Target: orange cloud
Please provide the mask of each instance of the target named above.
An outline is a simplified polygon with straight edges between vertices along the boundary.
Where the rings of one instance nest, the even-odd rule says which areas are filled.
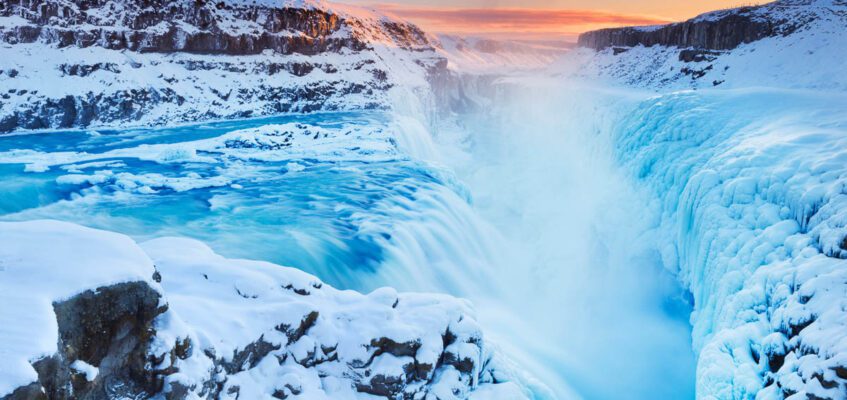
[[[577,34],[588,30],[614,26],[649,25],[668,23],[666,19],[655,17],[586,10],[538,9],[522,8],[435,8],[406,6],[394,4],[378,4],[373,7],[392,13],[409,20],[429,31],[443,33],[471,33],[492,36],[514,35],[524,37],[542,37],[546,35],[562,35],[573,39]]]

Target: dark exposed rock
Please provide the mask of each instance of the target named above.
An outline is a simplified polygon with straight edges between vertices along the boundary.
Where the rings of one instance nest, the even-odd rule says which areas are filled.
[[[710,62],[716,60],[721,53],[720,52],[705,50],[685,49],[679,52],[679,60],[686,63],[695,62]]]
[[[453,353],[447,352],[445,355],[444,364],[453,366],[459,371],[466,374],[469,374],[473,372],[475,365],[474,361],[472,359],[464,357],[460,357]]]
[[[104,0],[74,0],[72,5],[54,0],[38,0],[32,1],[12,0],[0,12],[2,16],[19,15],[32,24],[3,31],[0,39],[9,43],[27,43],[42,41],[62,47],[70,46],[85,47],[95,46],[118,50],[127,50],[143,52],[181,52],[212,54],[257,54],[268,49],[284,54],[298,53],[311,54],[347,47],[353,49],[364,49],[364,43],[353,38],[330,36],[341,28],[343,22],[337,15],[320,10],[293,8],[273,8],[258,6],[217,7],[210,2],[155,0],[125,2],[120,9],[109,8]],[[257,29],[250,31],[237,31],[225,26],[232,18],[255,25]],[[198,28],[185,30],[179,22]],[[292,35],[291,32],[302,32],[304,35]],[[80,30],[79,25],[89,27]]]
[[[290,394],[296,396],[302,393],[302,389],[298,386],[295,386],[290,384],[286,384],[282,390],[279,389],[275,390],[272,396],[278,399],[282,400],[287,399]]]
[[[769,23],[758,22],[748,17],[734,15],[715,21],[689,21],[670,25],[654,30],[643,30],[636,28],[612,28],[589,32],[580,35],[578,42],[579,46],[600,50],[615,46],[631,47],[640,45],[647,46],[661,45],[683,47],[692,47],[700,49],[726,50],[734,48],[743,43],[747,43],[774,35],[776,31],[773,25]]]
[[[399,357],[408,356],[413,357],[421,346],[420,341],[397,342],[389,338],[383,337],[381,338],[372,340],[370,346],[376,349],[374,357],[387,353]]]
[[[40,384],[36,382],[29,385],[23,386],[18,388],[8,395],[3,397],[2,400],[48,400],[48,398]]]
[[[118,395],[135,396],[158,392],[161,384],[145,366],[149,341],[155,333],[152,327],[153,319],[167,309],[159,306],[160,294],[143,282],[129,282],[87,291],[65,301],[54,303],[59,337],[57,354],[35,361],[33,365],[38,374],[38,382],[19,388],[3,399],[111,399]],[[70,365],[78,360],[98,368],[97,378],[89,382],[84,375],[73,370]]]
[[[380,375],[373,376],[367,383],[359,383],[355,386],[357,391],[384,397],[391,399],[397,398],[402,392],[404,384],[403,380],[400,377]]]
[[[125,2],[119,7],[110,7],[109,2],[102,0],[73,0],[69,2],[54,0],[11,0],[0,11],[0,16],[18,15],[31,23],[0,31],[0,40],[13,44],[40,41],[63,47],[71,46],[84,47],[96,46],[116,50],[127,50],[141,52],[179,52],[236,55],[258,54],[268,49],[281,54],[299,53],[309,55],[346,48],[356,51],[367,49],[367,42],[356,35],[332,35],[344,26],[361,27],[361,21],[349,21],[333,12],[311,8],[271,7],[261,4],[249,5],[244,3],[153,0]],[[426,36],[419,28],[406,23],[382,21],[382,27],[402,48],[418,50],[432,48]],[[243,29],[233,29],[233,21]],[[185,29],[186,24],[197,29]]]
[[[648,28],[632,27],[603,29],[584,33],[578,37],[578,46],[601,50],[612,47],[632,47],[641,45],[647,47],[658,45],[686,48],[714,50],[731,50],[743,44],[778,35],[787,35],[801,28],[814,18],[814,14],[803,14],[800,2],[788,0],[772,3],[761,6],[744,7],[710,13],[684,22]],[[800,10],[790,18],[785,16],[796,10]]]
[[[281,324],[276,327],[277,330],[285,334],[288,339],[288,344],[294,343],[304,336],[315,323],[319,317],[319,313],[316,311],[312,311],[303,318],[297,328],[292,329],[288,324]]]
[[[96,63],[90,65],[66,64],[62,64],[58,67],[64,75],[73,76],[78,76],[83,77],[100,70],[108,71],[114,73],[121,73],[117,65],[113,63]]]
[[[108,93],[89,93],[77,96],[66,96],[59,99],[34,99],[27,108],[14,111],[0,120],[0,133],[21,129],[38,129],[84,127],[96,123],[129,123],[136,121],[156,107],[165,104],[180,106],[185,102],[185,98],[171,89],[142,88]],[[308,112],[333,109],[325,103],[329,99],[353,93],[360,93],[366,90],[365,86],[354,83],[341,81],[331,82],[315,82],[306,86],[296,87],[263,85],[253,88],[242,88],[231,94],[244,103],[252,102],[261,103],[253,113],[263,115],[296,112]],[[235,112],[185,109],[184,119],[191,120],[241,118],[251,116]],[[375,109],[384,107],[384,105],[373,103],[364,105],[366,109]],[[385,91],[390,85],[376,88]]]
[[[235,351],[231,360],[227,362],[225,361],[221,363],[224,369],[227,373],[232,374],[248,369],[253,368],[265,357],[273,351],[280,349],[280,345],[275,345],[269,342],[265,341],[262,335],[259,339],[240,350]]]

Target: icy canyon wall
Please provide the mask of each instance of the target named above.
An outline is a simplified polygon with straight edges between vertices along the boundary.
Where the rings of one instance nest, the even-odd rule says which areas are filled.
[[[844,241],[847,236],[843,190],[847,182],[844,140],[847,135],[847,80],[843,74],[847,5],[839,1],[781,1],[761,7],[718,12],[698,17],[686,25],[601,32],[584,36],[582,42],[601,51],[582,49],[572,62],[560,64],[557,73],[576,79],[601,80],[618,87],[645,89],[653,93],[629,109],[611,131],[615,157],[638,185],[649,187],[656,197],[651,207],[659,213],[658,231],[663,237],[663,265],[673,271],[693,296],[693,342],[697,357],[697,397],[707,399],[844,399],[847,392],[847,343]],[[741,40],[733,46],[719,44],[722,24],[748,18],[779,23],[793,28],[755,41]],[[695,24],[714,28],[710,33],[682,40],[665,35],[681,30],[696,34]]]

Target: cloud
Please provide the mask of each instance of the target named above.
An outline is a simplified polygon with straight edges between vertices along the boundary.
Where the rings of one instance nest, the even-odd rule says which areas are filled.
[[[515,8],[436,8],[407,6],[395,4],[375,4],[374,7],[403,17],[431,31],[449,33],[508,33],[533,34],[556,33],[571,36],[587,30],[616,26],[643,25],[652,25],[670,22],[665,19],[647,16],[622,14],[601,11],[581,10]]]

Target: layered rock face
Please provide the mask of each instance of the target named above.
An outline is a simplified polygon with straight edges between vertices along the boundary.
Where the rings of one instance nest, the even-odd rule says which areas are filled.
[[[366,44],[351,36],[331,36],[342,28],[342,22],[338,15],[315,9],[241,4],[237,2],[177,1],[140,1],[136,2],[36,0],[8,2],[0,14],[5,17],[18,17],[29,23],[11,27],[2,33],[2,41],[15,44],[39,42],[63,47],[72,46],[84,47],[95,46],[115,50],[125,50],[145,52],[182,52],[237,55],[256,54],[269,49],[281,54],[301,53],[312,54],[348,47],[362,50]]]
[[[654,89],[668,89],[765,86],[834,90],[845,90],[845,82],[841,77],[845,59],[843,49],[847,42],[843,35],[847,27],[847,2],[839,0],[784,0],[765,5],[712,12],[685,22],[663,26],[610,29],[585,33],[580,38],[581,48],[574,53],[570,64],[565,65],[563,74],[591,78],[608,78],[626,85]]]
[[[776,2],[761,6],[749,7],[718,11],[702,15],[688,21],[661,26],[613,28],[588,32],[580,35],[578,42],[580,46],[598,50],[614,47],[652,46],[656,45],[713,50],[731,50],[743,44],[778,35],[788,35],[814,20],[822,17],[815,8],[844,5],[841,1],[788,0]],[[836,12],[831,9],[825,11]]]
[[[5,2],[0,10],[0,112],[0,133],[16,130],[125,125],[144,125],[322,110],[353,110],[389,107],[387,92],[401,83],[408,90],[427,91],[427,76],[444,66],[425,34],[413,25],[370,12],[306,1],[160,1],[33,0]]]
[[[126,398],[207,399],[269,398],[286,399],[384,398],[397,399],[465,399],[482,389],[493,398],[524,398],[497,354],[486,342],[467,302],[441,295],[401,294],[385,287],[367,295],[333,289],[307,273],[267,263],[225,259],[201,243],[186,239],[159,239],[138,245],[121,235],[50,221],[0,224],[8,249],[0,254],[0,264],[9,269],[11,279],[0,283],[11,308],[0,314],[6,348],[0,367],[0,396],[3,400],[44,399],[122,399]],[[73,251],[85,251],[89,258],[74,255]],[[44,281],[54,275],[56,286]]]

